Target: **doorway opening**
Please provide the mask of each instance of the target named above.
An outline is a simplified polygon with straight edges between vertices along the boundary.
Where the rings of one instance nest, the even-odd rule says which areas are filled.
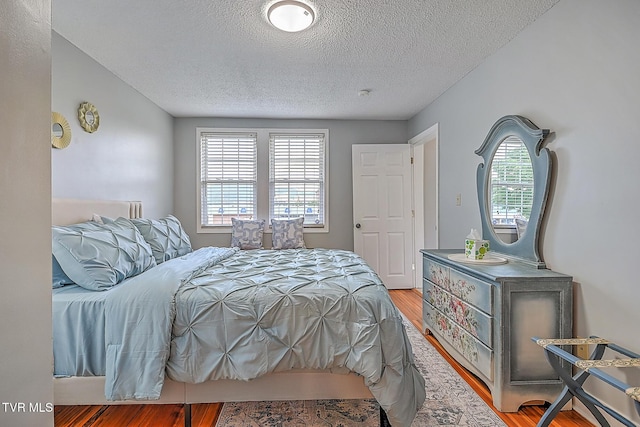
[[[438,122],[424,131],[407,141],[412,146],[413,156],[412,197],[414,214],[413,263],[414,267],[414,286],[420,290],[423,276],[422,265],[422,256],[419,249],[439,249],[438,210],[438,149],[439,139]]]

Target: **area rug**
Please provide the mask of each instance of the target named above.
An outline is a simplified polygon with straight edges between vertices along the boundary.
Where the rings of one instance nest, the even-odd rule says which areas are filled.
[[[489,427],[506,426],[502,420],[495,414],[412,324],[403,316],[405,327],[412,346],[417,367],[424,376],[426,384],[426,400],[413,422],[412,427],[435,426],[454,426]],[[215,427],[349,427],[353,426],[370,427],[379,427],[379,407],[376,400],[365,400],[274,401],[256,402],[225,403]]]

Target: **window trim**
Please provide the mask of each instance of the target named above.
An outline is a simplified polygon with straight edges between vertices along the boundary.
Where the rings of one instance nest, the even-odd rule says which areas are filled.
[[[202,205],[201,194],[201,150],[200,143],[201,133],[257,133],[257,202],[256,219],[266,219],[264,234],[271,234],[270,217],[269,166],[269,142],[270,134],[276,133],[283,134],[324,134],[324,211],[325,219],[323,227],[309,224],[304,227],[304,234],[329,233],[330,216],[329,211],[329,191],[330,187],[329,178],[330,140],[330,133],[328,128],[321,129],[315,128],[223,128],[203,126],[196,128],[195,136],[196,150],[195,162],[196,172],[196,180],[195,184],[196,194],[196,234],[229,234],[232,230],[232,226],[203,226],[200,218]]]

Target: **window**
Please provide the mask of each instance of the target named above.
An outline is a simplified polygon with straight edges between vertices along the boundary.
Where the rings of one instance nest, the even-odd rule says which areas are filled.
[[[518,137],[507,137],[498,147],[492,161],[491,170],[491,220],[494,225],[515,226],[515,218],[529,219],[533,201],[533,191],[534,187],[532,163],[527,148]]]
[[[215,132],[210,132],[199,130],[200,164],[199,196],[200,227],[231,226],[231,217],[250,219],[256,217],[257,207],[257,133]]]
[[[271,133],[269,139],[269,180],[270,218],[304,217],[304,223],[306,227],[323,227],[325,223],[325,134],[317,134]]]
[[[198,171],[197,180],[197,233],[228,233],[231,228],[231,218],[265,219],[269,225],[271,218],[285,218],[304,217],[305,233],[325,233],[329,231],[329,222],[327,212],[328,189],[327,182],[327,158],[329,134],[328,129],[304,129],[206,128],[196,128],[197,164]],[[270,234],[270,227],[264,231]]]

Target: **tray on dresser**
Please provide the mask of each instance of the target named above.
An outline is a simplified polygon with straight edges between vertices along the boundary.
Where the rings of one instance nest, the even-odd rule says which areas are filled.
[[[498,265],[507,263],[509,261],[505,258],[493,255],[485,255],[485,258],[481,259],[475,259],[467,258],[464,253],[456,253],[448,255],[448,259],[458,262],[473,264],[488,265]]]

